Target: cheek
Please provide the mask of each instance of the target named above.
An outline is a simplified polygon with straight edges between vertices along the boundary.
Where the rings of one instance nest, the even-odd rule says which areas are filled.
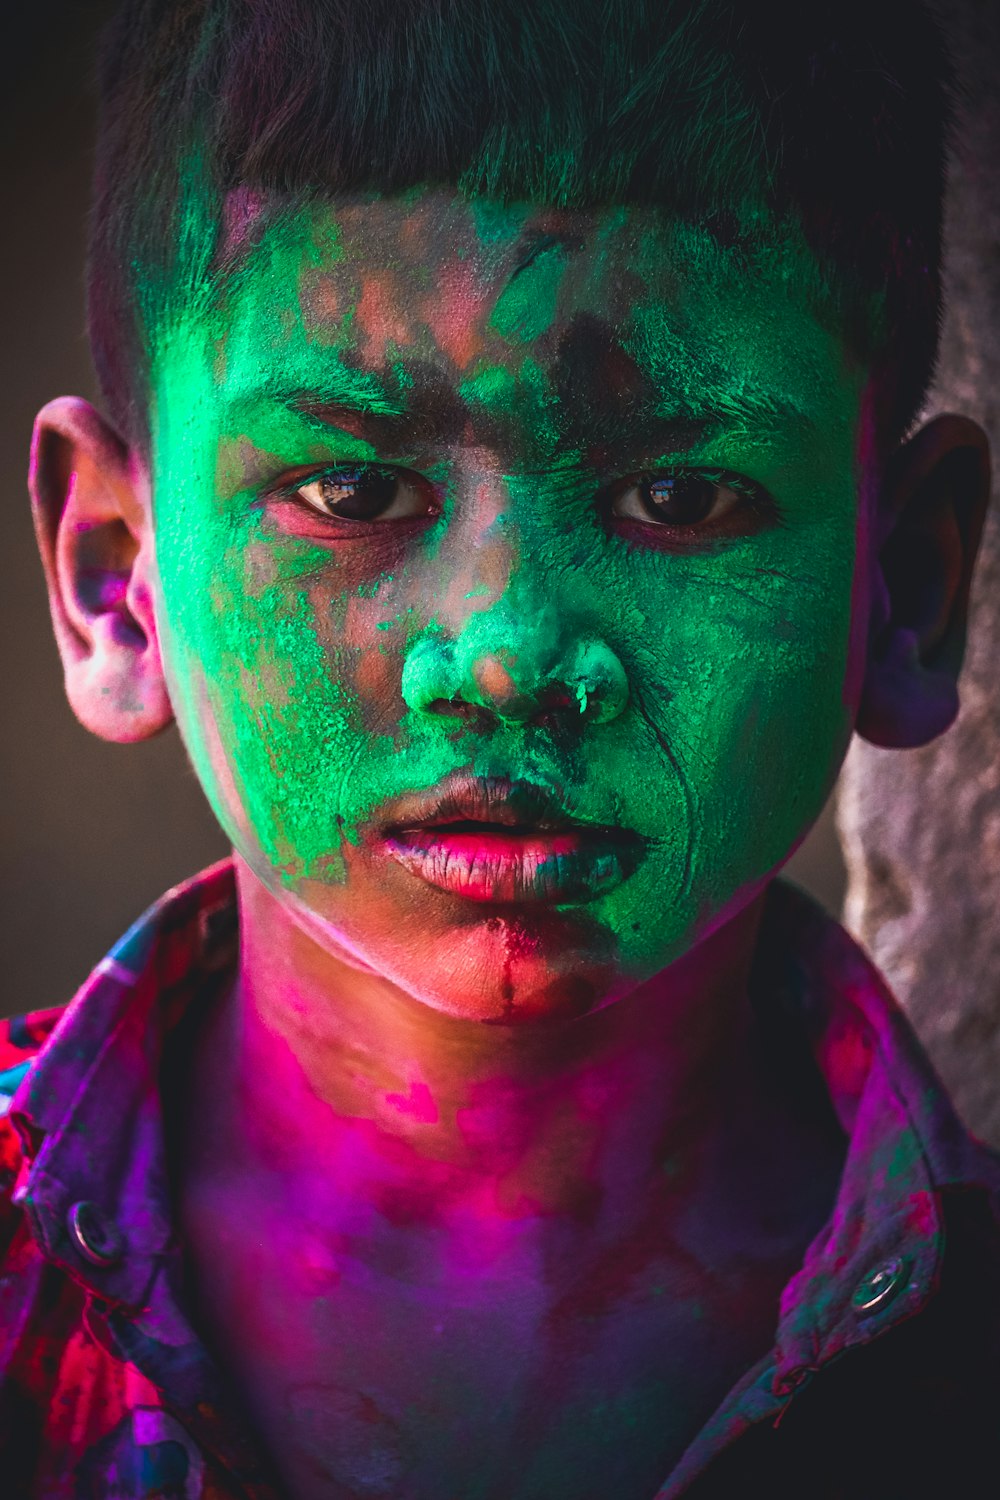
[[[690,754],[710,769],[720,833],[725,828],[758,851],[758,863],[774,862],[788,852],[807,822],[820,811],[851,727],[845,701],[849,633],[851,582],[849,569],[832,588],[821,590],[787,581],[768,598],[720,591],[713,670],[692,673],[680,701],[689,707]]]
[[[403,740],[401,678],[407,640],[417,618],[413,583],[404,572],[344,588],[343,569],[334,572],[321,554],[308,566],[287,561],[268,570],[266,583],[250,546],[221,554],[229,560],[195,589],[188,582],[167,591],[165,640],[182,735],[217,816],[237,849],[264,878],[275,869],[290,887],[314,878],[336,885],[347,879],[345,857],[373,807],[387,795],[398,794]],[[432,782],[443,773],[440,765],[424,766],[425,755],[407,740],[406,775]],[[454,756],[445,743],[438,754]]]
[[[391,733],[398,725],[402,710],[401,687],[405,625],[409,612],[402,598],[402,590],[393,578],[384,579],[377,585],[349,595],[332,596],[321,580],[310,592],[316,636],[332,673],[353,699],[361,722],[370,733]]]
[[[669,561],[667,568],[648,563],[645,592],[649,619],[665,622],[660,630],[647,629],[635,644],[631,672],[633,684],[630,742],[618,765],[607,762],[634,817],[642,817],[653,841],[651,854],[633,878],[607,898],[602,915],[618,933],[624,964],[644,973],[660,968],[744,904],[793,851],[825,804],[849,737],[853,717],[847,700],[854,537],[833,527],[824,540],[816,535],[805,559],[781,537],[766,545],[758,538],[748,566],[735,551],[727,557]]]
[[[223,561],[211,577],[201,576],[194,587],[187,573],[164,577],[165,645],[181,732],[198,775],[227,834],[255,867],[261,865],[258,850],[268,864],[290,871],[337,848],[344,768],[357,760],[364,729],[355,710],[355,698],[342,667],[345,651],[332,654],[324,643],[310,590],[279,581],[263,586],[246,572],[251,553],[215,552]]]

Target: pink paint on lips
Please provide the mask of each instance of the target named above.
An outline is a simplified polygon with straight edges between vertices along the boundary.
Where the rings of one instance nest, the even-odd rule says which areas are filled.
[[[446,826],[427,826],[393,832],[384,841],[388,853],[407,869],[439,889],[479,902],[561,902],[587,900],[621,881],[625,873],[624,844],[605,831],[594,833],[577,828],[521,831],[496,825],[484,825],[481,830],[452,829]]]
[[[589,900],[622,882],[642,859],[644,840],[626,829],[577,819],[557,789],[507,776],[473,776],[457,771],[425,791],[410,793],[385,805],[373,830],[375,847],[433,888],[477,902],[570,904]]]

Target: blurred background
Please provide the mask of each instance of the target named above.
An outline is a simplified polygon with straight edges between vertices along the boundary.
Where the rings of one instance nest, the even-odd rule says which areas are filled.
[[[0,296],[3,300],[0,375],[0,470],[6,491],[3,586],[0,590],[0,672],[4,686],[0,751],[3,822],[0,898],[0,1016],[64,1002],[135,917],[167,887],[228,852],[226,842],[208,810],[175,731],[130,747],[104,744],[80,728],[67,706],[35,547],[24,480],[33,415],[55,395],[74,394],[97,400],[84,331],[83,270],[93,122],[93,51],[98,28],[111,6],[98,0],[8,0],[5,27],[7,85],[0,93],[0,162],[5,222],[0,233]],[[789,873],[833,910],[840,910],[846,876],[829,808],[793,862]]]

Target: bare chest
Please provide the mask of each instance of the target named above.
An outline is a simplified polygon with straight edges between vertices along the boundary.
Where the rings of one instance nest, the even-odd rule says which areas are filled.
[[[736,1380],[770,1345],[783,1269],[752,1277],[718,1276],[683,1260],[670,1246],[609,1246],[607,1257],[555,1289],[535,1262],[483,1268],[452,1244],[429,1256],[388,1237],[361,1261],[332,1238],[294,1230],[264,1204],[233,1214],[216,1196],[209,1205],[191,1206],[187,1226],[202,1326],[223,1365],[231,1372],[291,1500],[350,1500],[363,1495],[395,1500],[607,1500],[650,1500],[704,1421]]]

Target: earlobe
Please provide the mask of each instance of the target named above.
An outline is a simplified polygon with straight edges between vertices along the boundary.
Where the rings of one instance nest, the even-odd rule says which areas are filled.
[[[35,527],[49,594],[54,629],[63,664],[68,699],[81,724],[102,738],[122,743],[147,738],[168,725],[173,716],[163,674],[151,588],[152,538],[147,506],[129,452],[113,430],[88,403],[76,398],[59,398],[42,409],[35,422],[29,478]]]
[[[886,526],[872,580],[868,654],[864,687],[856,728],[871,744],[907,749],[928,743],[949,727],[959,711],[958,679],[964,651],[969,592],[990,491],[989,441],[980,426],[965,417],[944,414],[925,425],[900,449],[887,469],[878,511]]]

